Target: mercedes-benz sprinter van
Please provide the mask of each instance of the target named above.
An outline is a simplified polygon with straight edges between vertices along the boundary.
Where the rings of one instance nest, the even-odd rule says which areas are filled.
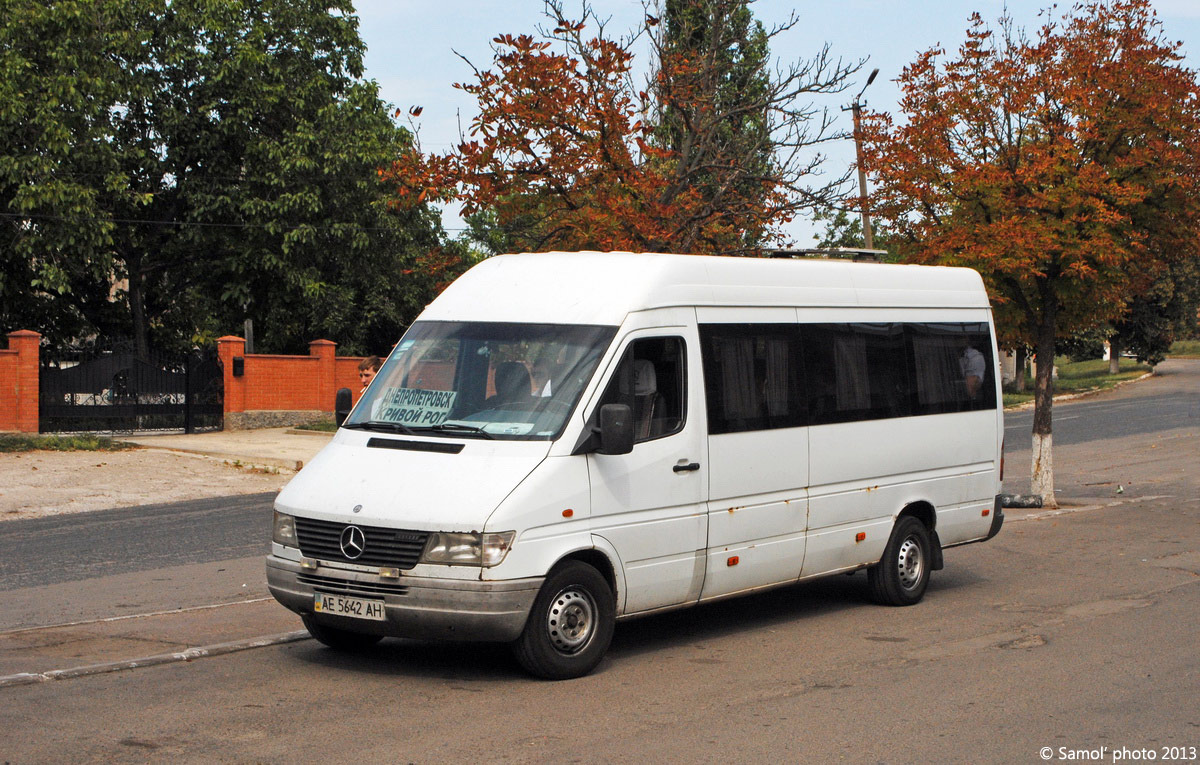
[[[278,494],[267,574],[270,590],[321,642],[340,649],[367,646],[385,636],[511,643],[521,665],[542,678],[570,678],[588,673],[602,660],[617,621],[865,567],[870,594],[883,604],[908,605],[919,602],[945,548],[989,539],[999,531],[1003,424],[995,336],[987,294],[978,273],[967,269],[831,261],[617,253],[550,253],[497,256],[479,263],[434,300],[406,332],[330,443]]]

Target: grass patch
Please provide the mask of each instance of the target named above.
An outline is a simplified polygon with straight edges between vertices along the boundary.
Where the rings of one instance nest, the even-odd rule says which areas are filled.
[[[1174,357],[1195,358],[1200,358],[1200,340],[1182,340],[1174,342],[1168,352],[1168,356]]]
[[[337,426],[333,420],[317,420],[296,425],[294,429],[301,430],[324,432],[336,432]]]
[[[1120,371],[1114,375],[1109,373],[1109,361],[1101,359],[1078,362],[1069,362],[1064,356],[1057,360],[1058,378],[1054,384],[1055,395],[1062,394],[1093,392],[1109,389],[1124,381],[1138,378],[1152,370],[1151,366],[1134,361],[1122,359],[1119,366]],[[1034,379],[1026,377],[1026,392],[1015,393],[1007,392],[1003,394],[1003,403],[1006,408],[1033,401]]]
[[[65,451],[116,451],[135,448],[134,444],[113,440],[112,438],[88,434],[70,435],[46,435],[0,434],[0,452],[24,452],[38,450]]]

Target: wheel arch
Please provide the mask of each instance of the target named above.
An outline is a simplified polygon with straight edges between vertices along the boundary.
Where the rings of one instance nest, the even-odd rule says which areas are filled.
[[[936,512],[932,504],[925,500],[916,500],[908,503],[897,515],[897,522],[901,517],[910,516],[915,517],[923,523],[931,534],[935,532],[936,528]]]
[[[606,581],[613,593],[615,599],[619,590],[617,580],[616,569],[607,555],[599,549],[593,547],[574,551],[565,555],[554,564],[551,571],[569,561],[577,561],[591,566],[597,570]]]
[[[931,543],[930,558],[930,570],[941,570],[944,566],[944,561],[942,547],[936,529],[936,511],[933,505],[925,500],[917,500],[908,503],[897,516],[896,523],[905,516],[917,518],[927,529]]]

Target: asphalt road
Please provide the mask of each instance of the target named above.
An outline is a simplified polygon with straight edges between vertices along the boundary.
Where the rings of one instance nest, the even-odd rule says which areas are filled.
[[[0,559],[0,592],[40,585],[48,585],[166,567],[269,554],[273,492],[243,495],[5,522],[0,525],[0,548],[6,552]]]
[[[988,543],[949,550],[921,605],[884,609],[867,603],[864,575],[843,576],[622,624],[609,655],[592,676],[556,684],[525,677],[503,647],[388,640],[366,653],[347,657],[307,640],[195,661],[0,689],[0,762],[236,761],[357,760],[367,762],[599,762],[656,760],[664,762],[976,762],[1113,761],[1114,750],[1141,752],[1141,761],[1200,762],[1200,674],[1194,648],[1200,622],[1200,362],[1170,362],[1164,375],[1098,398],[1056,406],[1056,471],[1071,500],[1061,512],[1012,513],[1000,536]],[[188,503],[186,521],[161,507],[145,516],[123,510],[34,527],[25,521],[0,526],[0,571],[7,624],[53,618],[53,613],[149,609],[161,602],[228,602],[262,585],[246,580],[260,564],[269,514],[248,503],[243,509]],[[1009,418],[1010,442],[1029,430],[1020,413]],[[142,555],[160,556],[144,571],[118,568]],[[9,584],[54,579],[56,566],[70,572],[56,584]],[[17,563],[32,552],[57,563]],[[214,535],[214,551],[198,554],[205,535]],[[141,528],[151,539],[132,543]]]
[[[1195,389],[1194,379],[1200,369],[1200,360],[1170,360],[1159,366],[1155,378],[1122,387],[1112,394],[1069,401],[1056,402],[1052,411],[1054,444],[1066,446],[1139,434],[1152,433],[1200,425],[1200,397]],[[1033,410],[1029,408],[1007,413],[1005,419],[1006,438],[1009,445],[1015,447],[1023,446],[1031,437]]]

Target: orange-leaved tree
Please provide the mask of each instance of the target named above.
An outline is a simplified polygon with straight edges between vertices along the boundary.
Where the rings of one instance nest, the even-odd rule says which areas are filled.
[[[1051,412],[1055,339],[1119,318],[1128,298],[1156,273],[1165,257],[1195,257],[1200,175],[1200,128],[1195,73],[1181,65],[1178,45],[1167,42],[1147,0],[1116,0],[1078,5],[1059,20],[1049,19],[1031,36],[1015,28],[1007,17],[994,32],[976,14],[955,57],[935,48],[919,56],[900,76],[902,120],[875,113],[868,129],[868,169],[876,177],[875,212],[888,220],[909,261],[973,267],[984,276],[995,306],[1002,346],[1033,346],[1037,360],[1032,456],[1032,492],[1054,505]]]
[[[546,3],[552,29],[533,34],[494,37],[492,69],[474,69],[474,82],[456,85],[477,99],[479,111],[459,145],[449,153],[404,157],[386,172],[396,184],[398,205],[430,199],[459,201],[468,220],[495,237],[488,249],[530,251],[590,249],[744,254],[758,251],[764,242],[781,240],[778,228],[800,212],[839,199],[842,178],[819,178],[820,156],[806,151],[835,136],[830,117],[805,99],[841,91],[859,65],[834,61],[825,49],[813,61],[774,69],[765,53],[768,39],[794,24],[794,19],[769,31],[750,24],[746,0],[714,0],[679,22],[698,35],[695,43],[682,44],[670,25],[648,13],[638,33],[615,40],[585,4],[582,22],[567,18],[559,1]],[[744,89],[744,99],[730,99],[729,70],[749,63],[758,86]],[[635,86],[634,51],[639,44],[648,49],[652,61],[645,88]]]

